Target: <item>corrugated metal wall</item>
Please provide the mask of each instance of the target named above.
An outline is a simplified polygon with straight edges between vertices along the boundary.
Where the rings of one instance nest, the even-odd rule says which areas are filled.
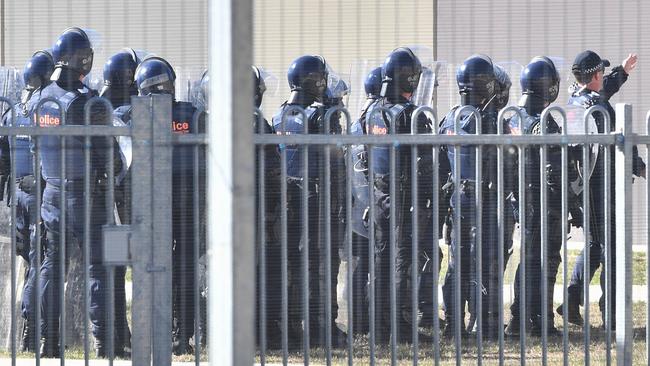
[[[575,55],[585,49],[592,49],[611,61],[613,66],[618,65],[631,51],[639,54],[639,65],[625,86],[611,101],[633,103],[635,117],[634,126],[636,131],[645,131],[645,114],[650,108],[650,99],[643,87],[650,77],[644,74],[650,72],[650,45],[646,41],[646,34],[650,29],[650,2],[642,0],[617,1],[513,0],[438,0],[437,36],[434,41],[434,2],[411,0],[378,1],[368,0],[351,1],[337,0],[277,0],[255,2],[255,64],[272,71],[279,80],[280,86],[277,95],[267,95],[264,105],[265,114],[273,114],[288,95],[285,70],[293,59],[305,53],[318,53],[323,55],[335,70],[341,73],[349,73],[350,65],[360,59],[380,61],[396,46],[418,44],[433,47],[436,39],[438,59],[450,63],[449,85],[453,86],[453,66],[475,52],[487,53],[496,62],[512,61],[524,65],[534,56],[543,54],[564,60],[562,85],[557,104],[563,105],[567,99],[567,88],[573,81],[570,70]],[[634,207],[635,243],[641,244],[646,239],[644,189],[640,184],[634,184],[634,191],[639,203]],[[457,91],[439,90],[439,115],[443,115],[457,100]],[[517,80],[518,74],[513,66],[511,76]]]

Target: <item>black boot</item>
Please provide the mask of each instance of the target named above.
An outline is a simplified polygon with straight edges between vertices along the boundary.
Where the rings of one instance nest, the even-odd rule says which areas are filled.
[[[20,352],[35,352],[36,350],[35,334],[34,329],[31,325],[31,321],[25,320],[23,328],[22,342]]]
[[[562,316],[567,316],[568,322],[575,325],[582,326],[584,322],[580,314],[579,309],[579,303],[570,301],[568,303],[568,314],[563,314],[564,310],[564,305],[562,304],[556,309],[557,313]]]
[[[193,349],[190,344],[189,342],[189,338],[185,337],[180,337],[176,339],[175,339],[173,343],[173,351],[174,355],[180,356],[181,355],[191,354],[193,353]]]
[[[58,338],[51,337],[49,338],[43,338],[41,343],[40,352],[40,358],[60,358],[59,345]]]

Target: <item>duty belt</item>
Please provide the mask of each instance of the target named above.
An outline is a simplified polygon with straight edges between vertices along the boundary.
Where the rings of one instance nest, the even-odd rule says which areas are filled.
[[[290,184],[296,185],[302,188],[306,186],[310,189],[315,191],[319,191],[318,190],[320,183],[320,182],[319,178],[307,178],[307,179],[299,177],[294,177],[290,176],[288,177],[287,178],[287,183]]]
[[[69,179],[61,180],[63,179],[47,179],[46,182],[49,185],[59,188],[65,188],[66,190],[73,189],[79,189],[84,190],[84,179],[77,179],[73,180]],[[92,179],[91,182],[92,184]]]

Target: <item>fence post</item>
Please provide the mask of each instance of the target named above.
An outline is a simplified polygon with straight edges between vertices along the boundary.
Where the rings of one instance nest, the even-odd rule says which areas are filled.
[[[207,171],[208,286],[209,358],[213,365],[252,365],[254,357],[255,281],[254,206],[253,173],[255,169],[254,146],[252,142],[254,105],[251,78],[253,16],[252,11],[253,0],[210,0],[209,13],[210,117],[208,124]]]
[[[628,104],[618,103],[616,107],[616,133],[618,134],[615,152],[615,173],[616,244],[616,327],[617,365],[622,366],[632,365],[633,341],[632,286],[633,271],[632,254],[632,154],[633,144],[626,138],[632,134],[632,107]]]
[[[172,282],[172,189],[171,168],[172,162],[171,97],[167,95],[156,95],[151,97],[133,97],[132,102],[132,128],[133,162],[131,167],[132,173],[132,248],[131,248],[133,276],[132,329],[132,355],[133,365],[152,365],[152,354],[154,365],[171,365],[172,298],[171,294]]]

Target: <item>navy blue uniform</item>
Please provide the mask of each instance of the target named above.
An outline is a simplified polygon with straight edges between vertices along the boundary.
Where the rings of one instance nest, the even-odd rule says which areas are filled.
[[[30,137],[26,135],[20,135],[15,137],[15,145],[11,146],[11,139],[5,136],[0,139],[0,159],[4,161],[5,175],[10,175],[11,154],[14,153],[16,177],[8,177],[16,181],[16,191],[8,193],[8,201],[14,200],[16,207],[16,218],[17,254],[23,257],[28,264],[28,268],[25,274],[25,281],[23,289],[21,306],[23,318],[32,324],[35,317],[36,301],[34,297],[35,275],[37,268],[35,245],[35,226],[38,222],[36,215],[36,203],[34,172],[34,158],[31,148]],[[15,104],[16,120],[12,122],[14,126],[32,126],[33,108],[39,100],[40,92],[35,92],[26,104]],[[10,110],[3,116],[3,125],[8,126],[12,125]]]
[[[291,290],[295,294],[300,294],[302,285],[302,253],[307,247],[309,251],[310,321],[311,343],[316,344],[324,344],[325,336],[325,306],[331,306],[333,343],[340,341],[334,320],[338,311],[336,292],[337,275],[340,262],[339,245],[343,240],[344,230],[343,220],[345,216],[343,201],[345,174],[344,161],[341,149],[334,147],[330,148],[331,166],[324,167],[324,148],[315,146],[309,146],[309,158],[308,177],[303,176],[302,162],[303,146],[288,145],[280,147],[286,149],[287,159],[287,182],[288,264],[291,275]],[[309,123],[309,134],[321,134],[325,133],[340,134],[341,129],[337,115],[332,116],[329,132],[324,130],[324,118],[327,108],[319,104],[315,104],[306,108],[307,122],[299,114],[292,114],[288,117],[284,130],[281,121],[282,113],[289,104],[285,104],[273,118],[273,127],[277,133],[303,134],[303,123]],[[331,232],[331,278],[325,278],[324,260],[326,253],[324,238],[324,202],[321,192],[325,189],[323,173],[326,168],[331,170]],[[302,312],[301,300],[290,302],[289,314],[294,340],[300,339],[297,335],[301,326]],[[309,239],[308,244],[302,236],[302,198],[303,190],[308,190]],[[325,304],[325,283],[329,279],[331,286],[331,304]]]
[[[604,194],[604,178],[605,172],[604,159],[605,149],[600,145],[595,167],[590,179],[590,235],[592,239],[590,243],[590,257],[589,282],[602,262],[603,269],[600,282],[603,293],[600,300],[600,307],[604,320],[605,295],[605,267],[604,224],[605,204],[603,200]],[[621,65],[612,69],[611,73],[604,77],[603,91],[597,92],[575,86],[567,104],[581,106],[587,108],[596,105],[604,106],[610,115],[610,131],[605,131],[604,118],[601,113],[593,113],[599,133],[608,133],[614,131],[616,115],[614,110],[608,100],[620,89],[628,76]],[[568,288],[570,304],[582,303],[583,298],[582,293],[584,281],[584,249],[577,260]],[[612,314],[615,314],[615,302],[614,298],[616,291],[615,287],[616,261],[615,257],[616,249],[616,225],[612,224],[610,228],[611,268]],[[610,179],[611,185],[610,196],[611,223],[615,223],[615,167],[614,150],[612,147],[610,157]],[[638,150],[634,146],[633,153],[633,173],[638,176],[645,168],[645,164],[638,154]]]
[[[395,286],[397,293],[397,341],[409,341],[411,337],[411,315],[410,292],[415,285],[411,281],[411,266],[416,265],[420,268],[422,263],[412,263],[412,211],[411,178],[417,174],[418,180],[418,210],[419,230],[418,257],[423,260],[425,247],[432,244],[433,236],[430,223],[431,213],[427,203],[431,200],[432,194],[431,175],[433,167],[431,147],[422,146],[418,148],[417,171],[411,171],[411,146],[404,145],[396,148],[395,197],[390,196],[389,146],[381,146],[373,147],[372,155],[374,172],[374,194],[371,204],[375,205],[375,269],[376,313],[378,317],[377,335],[379,342],[386,343],[390,338],[390,273],[390,257],[394,255],[396,263],[396,277]],[[411,118],[416,106],[404,97],[400,96],[394,99],[381,99],[373,106],[389,108],[394,116],[395,134],[411,134]],[[389,134],[391,129],[390,122],[382,113],[372,113],[372,108],[368,111],[367,134]],[[391,254],[390,241],[390,205],[395,204],[396,240],[396,252]],[[417,133],[431,134],[432,129],[431,122],[425,115],[421,115],[417,122]]]
[[[194,205],[193,201],[195,186],[194,171],[194,146],[175,146],[173,150],[172,169],[172,179],[173,195],[172,199],[173,241],[173,313],[176,331],[176,337],[180,339],[190,339],[194,333],[194,290],[195,286],[194,275],[195,268],[194,255],[194,236],[199,234],[194,232]],[[205,133],[204,118],[200,118],[197,126],[194,120],[195,108],[189,103],[175,101],[172,106],[172,130],[174,134]]]
[[[455,300],[455,278],[460,275],[461,291],[461,319],[464,319],[464,310],[466,305],[470,305],[470,312],[475,315],[476,286],[481,286],[483,331],[487,337],[496,336],[503,326],[497,324],[498,314],[498,290],[498,253],[497,206],[497,156],[495,147],[483,147],[482,173],[483,172],[482,182],[477,182],[475,174],[476,170],[476,146],[470,145],[457,147],[461,162],[460,182],[453,182],[454,190],[450,202],[451,212],[456,209],[454,195],[460,194],[461,227],[452,227],[453,232],[460,230],[461,240],[461,266],[455,255],[456,242],[453,235],[450,242],[450,257],[443,287],[443,295],[448,329],[454,329],[456,305]],[[455,131],[454,124],[456,108],[453,108],[441,123],[439,134],[476,134],[476,122],[474,117],[462,116],[460,124],[460,131]],[[475,259],[478,252],[474,235],[478,219],[482,224],[482,284],[477,284]],[[481,112],[482,122],[482,134],[497,134],[497,112],[491,107]],[[440,176],[453,176],[455,147],[450,145],[441,148],[441,154],[446,155],[449,163],[441,164],[441,169],[447,167],[449,171],[441,170]],[[477,184],[481,184],[483,195],[482,218],[476,218],[476,197],[475,190]],[[504,256],[508,256],[510,239],[505,237]]]
[[[524,233],[525,237],[526,253],[525,261],[526,269],[526,297],[525,301],[527,319],[531,324],[532,330],[541,333],[541,325],[542,307],[544,301],[548,309],[548,323],[550,328],[554,328],[553,323],[554,316],[552,307],[554,288],[561,259],[560,252],[564,233],[560,230],[562,217],[561,206],[562,195],[561,186],[561,176],[562,156],[560,146],[554,145],[548,147],[545,165],[547,174],[545,185],[547,190],[547,211],[542,214],[540,196],[543,183],[540,179],[540,146],[531,146],[526,149],[525,165],[526,187],[526,192],[517,192],[518,184],[513,184],[514,193],[517,199],[524,193],[526,206],[526,225]],[[510,131],[515,134],[541,134],[540,114],[528,115],[525,109],[521,109],[526,117],[524,121],[520,121],[520,117],[516,114],[510,121]],[[547,275],[548,293],[542,293],[541,252],[541,215],[545,215],[548,221],[547,254]],[[514,299],[510,309],[513,317],[519,319],[521,278],[520,278],[520,264],[517,268],[514,286]],[[557,134],[562,132],[554,119],[548,118],[546,126],[546,134]],[[516,172],[517,160],[516,153],[512,160]],[[516,204],[514,216],[518,219],[518,204]],[[516,173],[511,176],[517,177]]]
[[[99,183],[105,175],[109,139],[102,137],[91,138],[91,161],[88,172],[84,164],[84,137],[66,137],[66,175],[64,180],[61,176],[60,146],[60,136],[44,136],[39,138],[42,175],[46,182],[41,209],[41,214],[47,233],[44,260],[41,267],[42,280],[41,284],[43,321],[42,326],[42,335],[49,340],[58,339],[60,307],[61,281],[59,268],[62,264],[59,257],[61,235],[66,234],[66,245],[77,243],[82,249],[88,245],[90,253],[90,318],[93,325],[93,333],[96,339],[105,339],[107,318],[106,305],[107,295],[106,270],[102,263],[102,253],[101,226],[107,222],[105,195],[105,188]],[[62,103],[66,113],[66,120],[62,121],[61,112],[54,103],[46,103],[39,112],[37,121],[42,128],[55,128],[63,124],[70,125],[84,125],[84,106],[89,99],[94,96],[95,92],[86,88],[80,81],[63,77],[43,90],[41,98],[54,98]],[[90,242],[84,244],[84,179],[85,173],[91,176],[91,186],[90,199],[92,216],[90,220]],[[100,104],[96,104],[91,110],[90,124],[105,124],[110,118],[110,111]],[[60,233],[60,195],[62,190],[66,190],[66,233]]]

